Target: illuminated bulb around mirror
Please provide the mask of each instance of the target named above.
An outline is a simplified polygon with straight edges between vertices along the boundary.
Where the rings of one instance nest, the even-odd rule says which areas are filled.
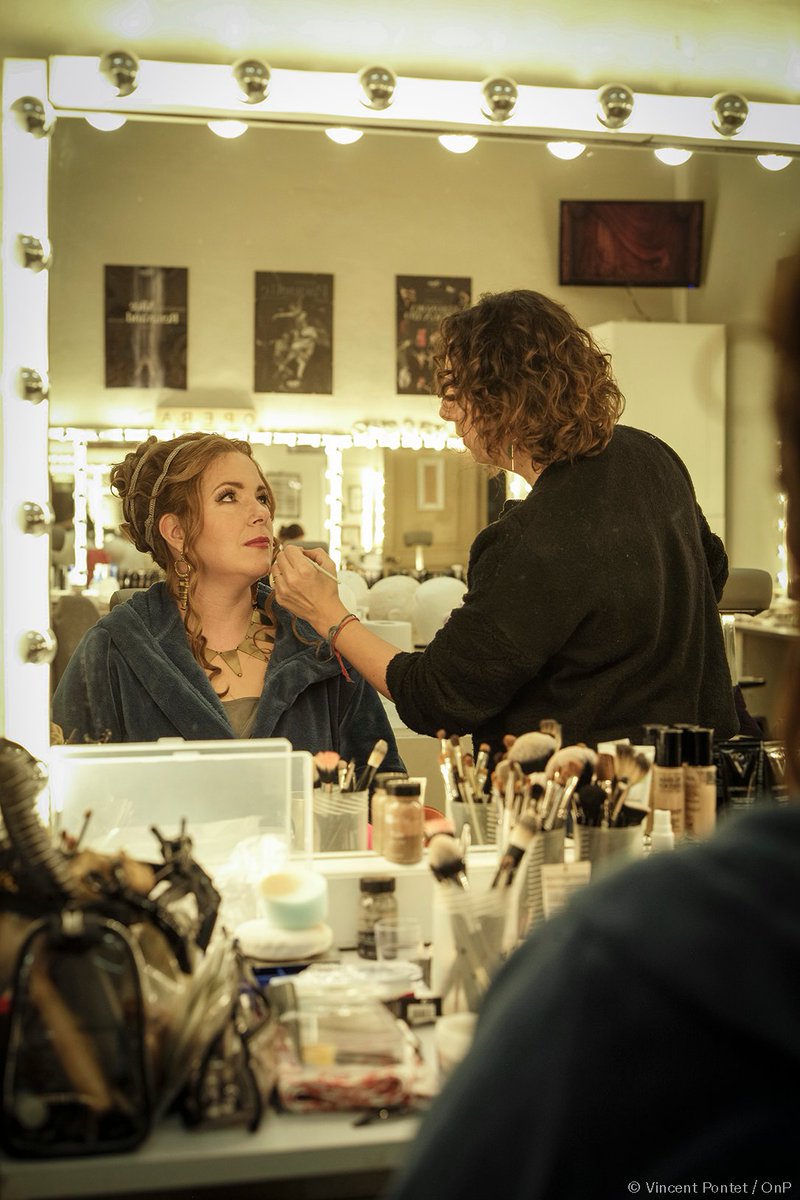
[[[36,97],[24,96],[15,101],[11,106],[26,131],[38,138],[47,136],[52,132],[53,120],[52,110],[48,111],[44,103]]]
[[[125,97],[132,94],[137,87],[139,70],[139,59],[132,51],[116,50],[106,54],[101,58],[99,66],[100,72],[118,97]]]
[[[579,142],[566,141],[546,142],[547,150],[554,156],[562,160],[567,161],[573,160],[583,154],[586,148],[584,144]]]
[[[775,154],[763,154],[757,156],[757,160],[760,166],[769,171],[776,172],[785,169],[792,161],[792,156]]]
[[[749,112],[749,106],[747,101],[740,93],[719,93],[712,100],[712,123],[715,130],[723,136],[732,137],[739,133],[747,120]]]
[[[34,272],[48,270],[51,264],[52,256],[49,242],[45,239],[40,239],[32,235],[20,234],[17,239],[18,248],[21,258],[24,267]]]
[[[99,131],[114,131],[122,127],[126,122],[126,117],[120,114],[114,113],[98,112],[87,115],[85,119],[88,124]]]
[[[692,151],[686,149],[674,147],[662,147],[654,151],[655,157],[665,165],[676,166],[682,165],[692,157]]]
[[[26,632],[23,636],[20,654],[23,661],[31,664],[52,663],[57,650],[57,640],[51,628],[45,631],[31,630]]]
[[[469,152],[477,145],[478,139],[471,135],[446,134],[439,136],[438,141],[443,147],[452,153],[457,154],[464,154]]]
[[[271,70],[268,64],[260,60],[254,59],[243,59],[236,63],[233,68],[234,78],[241,92],[243,101],[248,104],[254,105],[263,102],[268,95],[271,78]]]
[[[383,66],[370,66],[362,69],[357,76],[361,94],[360,99],[362,104],[375,111],[383,111],[391,105],[397,84],[397,77],[391,69]]]
[[[213,133],[222,138],[227,139],[235,139],[247,132],[248,126],[247,122],[229,119],[227,120],[212,120],[208,122],[208,127]]]
[[[622,128],[628,123],[632,115],[634,106],[634,95],[630,88],[623,84],[614,83],[603,86],[597,93],[597,118],[604,127],[614,130]]]
[[[332,127],[325,130],[326,136],[332,141],[340,145],[346,145],[353,144],[361,139],[363,135],[363,131],[358,130],[346,127]]]

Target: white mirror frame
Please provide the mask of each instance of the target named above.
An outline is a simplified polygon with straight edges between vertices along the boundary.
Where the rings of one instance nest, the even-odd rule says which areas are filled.
[[[47,342],[48,271],[27,269],[17,251],[19,235],[28,235],[48,244],[48,191],[49,139],[28,133],[12,108],[20,97],[31,96],[47,101],[47,65],[44,61],[6,59],[3,70],[2,166],[3,184],[2,231],[3,352],[0,496],[3,519],[0,534],[0,621],[2,625],[0,727],[7,738],[20,743],[32,754],[46,761],[49,753],[50,660],[28,661],[25,654],[31,633],[46,641],[49,635],[49,539],[25,533],[18,517],[24,504],[32,502],[49,508],[47,461],[49,408],[46,398],[35,404],[24,397],[20,371],[30,367],[47,378]]]
[[[635,94],[633,115],[623,130],[610,132],[597,125],[595,90],[519,86],[515,112],[498,127],[481,113],[481,83],[399,77],[393,104],[384,110],[367,109],[359,100],[356,75],[344,73],[274,70],[268,98],[259,105],[243,105],[229,66],[142,61],[137,89],[125,98],[110,95],[95,56],[56,56],[49,61],[50,101],[57,115],[83,116],[92,112],[117,112],[140,118],[205,121],[215,117],[245,117],[252,122],[275,122],[307,128],[340,124],[398,132],[465,133],[543,141],[572,137],[602,145],[677,146],[730,153],[787,152],[797,156],[800,139],[800,104],[751,103],[746,126],[734,145],[712,128],[709,98]],[[11,106],[24,95],[40,98],[48,109],[48,64],[43,60],[5,59],[3,71],[3,284],[2,471],[0,494],[5,521],[1,536],[2,585],[0,607],[3,631],[0,729],[43,759],[49,746],[49,672],[46,662],[25,660],[30,633],[46,644],[49,633],[48,539],[27,535],[15,517],[26,503],[47,504],[48,405],[23,399],[19,371],[32,368],[47,377],[47,270],[34,271],[22,265],[18,238],[31,235],[47,245],[47,199],[49,139],[28,133]]]

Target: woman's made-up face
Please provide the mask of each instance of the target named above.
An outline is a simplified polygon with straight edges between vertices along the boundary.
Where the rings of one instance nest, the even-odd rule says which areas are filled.
[[[266,488],[254,461],[243,453],[234,451],[218,456],[206,469],[201,479],[202,526],[193,546],[199,570],[205,577],[238,578],[248,585],[269,572],[273,554],[273,529]]]

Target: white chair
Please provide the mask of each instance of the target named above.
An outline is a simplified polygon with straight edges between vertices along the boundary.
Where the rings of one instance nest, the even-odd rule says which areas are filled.
[[[450,576],[438,576],[422,582],[412,598],[411,615],[415,646],[424,646],[428,644],[443,625],[454,608],[460,606],[467,589],[465,583]]]
[[[410,576],[402,575],[393,575],[377,580],[368,591],[368,616],[370,620],[411,621],[411,607],[413,596],[420,586],[419,581]]]

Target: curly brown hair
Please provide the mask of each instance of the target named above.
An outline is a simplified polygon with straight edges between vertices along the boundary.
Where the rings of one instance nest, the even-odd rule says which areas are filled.
[[[515,290],[482,296],[476,306],[448,315],[441,324],[439,350],[435,359],[437,391],[440,397],[458,405],[466,411],[489,455],[505,456],[512,444],[517,460],[527,457],[538,467],[600,453],[607,446],[625,403],[611,371],[609,356],[600,350],[590,335],[563,306],[532,290]]]
[[[189,577],[188,600],[184,621],[191,652],[200,665],[216,676],[221,668],[211,666],[205,659],[206,642],[193,601],[197,578],[197,562],[194,556],[194,546],[202,527],[201,480],[208,466],[219,456],[233,452],[242,453],[253,460],[266,490],[270,515],[275,516],[275,497],[247,442],[213,433],[191,432],[165,442],[152,435],[111,469],[111,492],[121,499],[124,519],[121,531],[140,551],[149,553],[166,574],[166,585],[177,604],[179,596],[178,579],[173,552],[159,530],[160,517],[168,513],[177,514],[184,532],[182,556],[192,569]],[[271,622],[271,596],[264,613]],[[257,584],[252,589],[254,604]]]

